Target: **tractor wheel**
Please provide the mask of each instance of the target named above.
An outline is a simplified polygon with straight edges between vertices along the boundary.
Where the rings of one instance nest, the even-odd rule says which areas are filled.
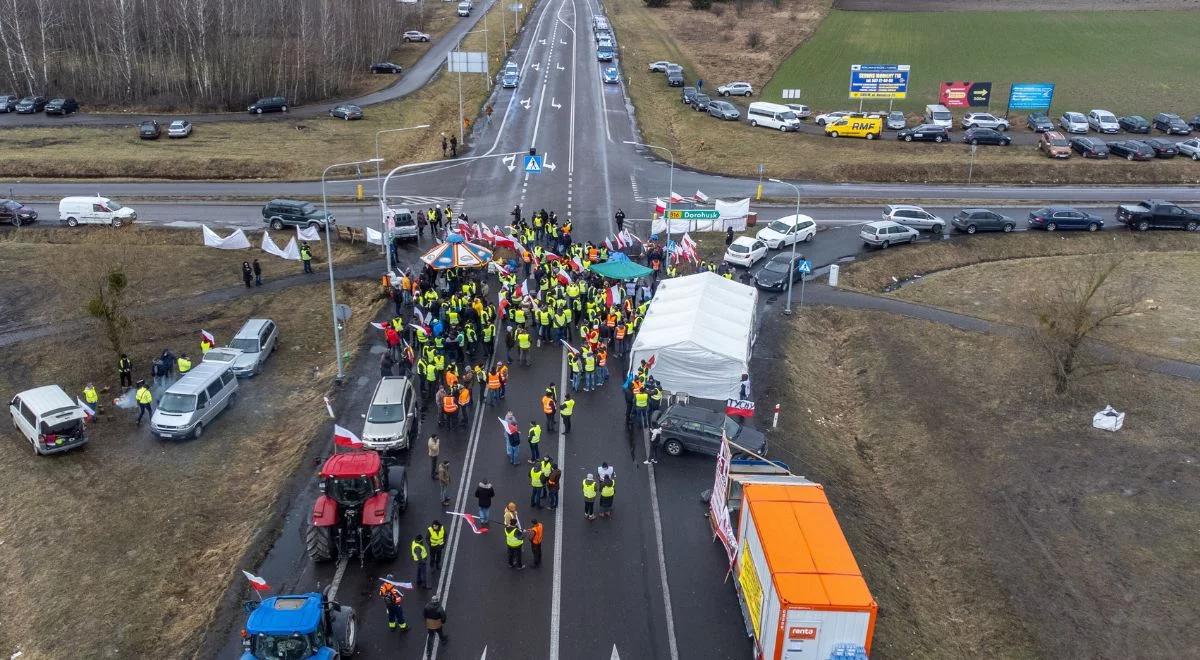
[[[357,639],[357,622],[354,610],[345,605],[331,611],[332,631],[336,650],[341,658],[350,658],[355,654]]]
[[[400,544],[400,515],[397,495],[392,497],[390,521],[373,527],[370,535],[374,558],[381,560],[390,561],[395,559],[399,556]]]
[[[306,533],[305,540],[307,552],[312,560],[319,562],[331,561],[335,556],[336,552],[334,544],[332,527],[319,527],[311,524]]]

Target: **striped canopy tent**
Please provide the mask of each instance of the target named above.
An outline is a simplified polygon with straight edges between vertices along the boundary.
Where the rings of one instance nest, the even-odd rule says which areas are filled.
[[[465,268],[473,268],[485,266],[492,259],[492,250],[473,243],[467,242],[461,234],[451,233],[446,241],[436,246],[420,257],[421,261],[438,270],[460,267]]]

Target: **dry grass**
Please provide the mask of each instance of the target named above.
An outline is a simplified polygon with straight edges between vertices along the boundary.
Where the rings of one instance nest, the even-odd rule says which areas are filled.
[[[84,450],[53,457],[35,457],[24,440],[6,431],[7,450],[0,455],[0,495],[7,505],[0,511],[4,540],[0,547],[0,576],[5,586],[6,624],[0,632],[0,648],[34,659],[117,657],[187,657],[212,615],[255,531],[264,524],[283,482],[293,474],[317,429],[327,421],[321,398],[333,375],[329,312],[321,284],[266,295],[247,297],[209,308],[182,308],[177,314],[139,321],[130,353],[140,376],[163,347],[193,351],[201,325],[227,339],[247,317],[273,317],[281,328],[281,345],[262,376],[242,383],[238,405],[221,416],[199,442],[161,442],[151,438],[145,426],[135,431],[128,411],[111,412],[92,428],[92,443]],[[41,384],[57,383],[73,394],[89,379],[104,387],[115,386],[114,358],[88,338],[57,338],[34,340],[6,349],[0,359],[0,389],[8,394]],[[378,307],[370,282],[340,283],[340,299],[354,308],[354,319],[371,318]],[[350,352],[359,337],[348,334]],[[186,272],[188,261],[176,262]]]
[[[824,483],[880,608],[873,658],[1051,657],[1067,648],[1076,657],[1125,657],[1186,654],[1200,639],[1187,621],[1194,616],[1193,595],[1197,587],[1195,530],[1200,523],[1200,479],[1194,469],[1195,383],[1130,370],[1087,382],[1076,400],[1048,399],[1033,350],[1017,340],[962,332],[921,321],[882,314],[825,309],[800,317],[780,348],[785,360],[767,394],[782,397],[788,433],[773,445],[781,459],[814,480]],[[1115,435],[1089,429],[1091,414],[1107,402],[1129,413],[1125,430]]]

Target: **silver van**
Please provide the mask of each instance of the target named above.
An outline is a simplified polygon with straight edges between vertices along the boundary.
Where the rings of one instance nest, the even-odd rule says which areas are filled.
[[[924,123],[946,128],[948,131],[953,129],[953,117],[948,108],[940,104],[925,105]]]
[[[84,445],[88,442],[84,421],[85,415],[80,406],[57,385],[48,385],[24,391],[18,394],[11,400],[10,411],[14,428],[30,442],[36,454],[43,455],[61,452]]]
[[[415,387],[408,377],[383,377],[376,387],[366,414],[361,439],[367,448],[379,451],[401,450],[410,448],[419,434],[419,421],[416,411],[416,400]]]
[[[199,438],[207,425],[211,424],[217,416],[235,401],[238,389],[238,379],[226,366],[213,363],[202,363],[196,366],[168,388],[159,399],[158,405],[151,418],[150,427],[153,434],[164,439]]]
[[[241,351],[241,355],[233,359],[231,367],[234,374],[241,377],[251,377],[261,372],[263,364],[272,352],[277,348],[278,338],[278,330],[276,324],[270,319],[251,319],[246,322],[229,343],[228,347]]]
[[[412,212],[406,208],[392,208],[391,211],[394,219],[389,238],[393,240],[405,240],[418,241],[418,229],[417,222]]]
[[[470,16],[471,11],[473,8],[473,4],[468,0],[461,2],[457,5],[457,15],[461,17],[465,17]]]

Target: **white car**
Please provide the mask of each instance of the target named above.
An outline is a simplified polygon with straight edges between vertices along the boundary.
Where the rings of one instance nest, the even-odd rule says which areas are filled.
[[[737,95],[749,97],[753,94],[752,86],[746,82],[733,82],[725,85],[719,86],[717,90],[720,95],[724,96]]]
[[[192,124],[186,120],[174,120],[169,125],[167,132],[168,138],[187,138],[192,132]]]
[[[849,111],[836,111],[832,112],[817,115],[815,119],[815,123],[820,126],[824,126],[827,122],[831,122],[835,120],[853,114]]]
[[[961,122],[964,129],[979,128],[988,128],[1002,131],[1009,129],[1009,123],[1006,119],[998,118],[991,114],[987,113],[969,113],[964,115]]]
[[[1117,117],[1112,113],[1106,110],[1098,109],[1093,109],[1087,115],[1087,123],[1092,130],[1102,133],[1107,133],[1114,134],[1120,132],[1120,127]]]
[[[408,42],[428,42],[432,39],[429,34],[414,30],[404,32],[403,37],[403,41]]]
[[[766,244],[769,249],[778,249],[799,242],[810,242],[816,234],[816,222],[808,215],[791,215],[774,220],[767,226],[757,232],[756,238]]]
[[[724,262],[748,268],[766,255],[767,249],[766,243],[757,239],[743,236],[735,239],[728,247],[724,255]]]
[[[604,48],[602,47],[613,48],[613,41],[608,36],[603,36],[597,39],[597,48]]]
[[[659,61],[653,62],[649,64],[649,70],[653,72],[666,72],[667,68],[675,63],[663,60],[665,61]]]
[[[919,230],[924,229],[936,233],[944,233],[947,225],[945,220],[924,210],[919,206],[903,204],[893,204],[885,207],[882,214],[882,220],[890,221]]]
[[[1192,138],[1177,143],[1177,148],[1180,154],[1189,156],[1194,160],[1200,160],[1200,139]]]
[[[812,116],[812,112],[810,107],[806,105],[789,103],[784,105],[793,111],[797,118],[801,119],[805,119]]]
[[[1061,115],[1059,125],[1062,130],[1068,133],[1079,133],[1086,134],[1090,128],[1087,119],[1083,114],[1075,112],[1066,112]]]
[[[918,238],[919,234],[915,229],[890,221],[878,221],[865,224],[860,232],[860,237],[866,245],[885,249],[894,244],[901,243],[912,243]]]

